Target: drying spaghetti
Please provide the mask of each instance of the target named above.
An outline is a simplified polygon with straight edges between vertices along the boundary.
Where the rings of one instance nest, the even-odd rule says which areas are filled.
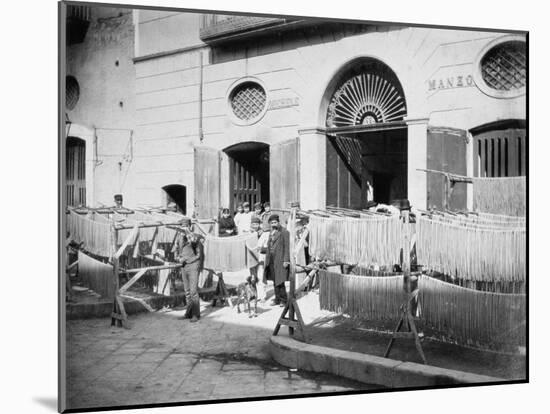
[[[172,243],[176,235],[176,231],[162,224],[177,224],[178,220],[176,218],[164,215],[135,212],[134,214],[123,215],[117,214],[112,216],[115,223],[128,225],[153,224],[160,224],[156,227],[150,227],[140,228],[138,238],[139,241],[150,241],[154,239],[159,243]],[[117,230],[117,243],[118,245],[122,244],[127,236],[131,234],[132,229],[126,229],[122,230]]]
[[[426,324],[448,335],[452,338],[466,344],[487,343],[503,343],[508,342],[521,343],[525,342],[526,294],[506,294],[480,291],[465,288],[429,277],[423,276],[420,280],[420,301],[422,308],[422,318]]]
[[[507,177],[473,178],[473,204],[474,210],[484,212],[517,216],[525,216],[526,212],[526,177]]]
[[[231,272],[238,271],[258,265],[255,254],[250,253],[249,249],[256,247],[258,238],[255,233],[251,233],[229,237],[215,237],[210,235],[206,237],[204,247],[205,257],[204,268],[216,271],[222,271]]]
[[[77,244],[81,245],[83,249],[93,254],[104,257],[111,257],[113,253],[112,226],[108,223],[94,220],[87,216],[82,216],[72,211],[67,215],[67,229],[70,239]]]
[[[525,281],[526,273],[526,232],[525,227],[497,228],[488,226],[464,225],[435,220],[427,217],[417,217],[417,247],[418,262],[426,268],[434,270],[456,278],[477,281],[487,281],[492,282],[499,281],[518,282]]]
[[[114,298],[115,288],[115,283],[113,269],[111,265],[106,264],[91,257],[80,251],[78,253],[78,269],[79,275],[82,279],[85,285],[103,297],[111,299]]]
[[[340,263],[368,266],[372,264],[385,265],[392,265],[399,262],[399,258],[402,240],[402,224],[398,217],[373,216],[368,218],[334,217],[322,217],[312,214],[309,219],[310,244],[309,246],[310,254],[323,260],[329,260]]]
[[[373,320],[393,320],[398,319],[400,306],[404,301],[403,276],[391,276],[375,277],[351,275],[347,275],[320,270],[319,274],[320,292],[319,300],[321,309],[350,315],[352,317]]]

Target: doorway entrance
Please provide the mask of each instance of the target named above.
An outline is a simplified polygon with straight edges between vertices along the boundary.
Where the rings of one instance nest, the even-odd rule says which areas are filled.
[[[185,215],[187,208],[187,200],[186,187],[182,185],[175,184],[162,187],[166,195],[166,203],[167,207],[171,202],[175,204],[177,211]]]
[[[85,145],[85,141],[79,138],[73,137],[67,137],[66,144],[66,201],[68,206],[82,206],[86,205],[86,175],[85,177],[86,164],[85,155],[86,157]]]
[[[367,132],[329,137],[327,144],[327,205],[346,208],[361,209],[365,207],[370,200],[378,203],[389,204],[394,200],[408,198],[407,177],[407,128],[403,128],[374,130]]]
[[[238,203],[249,202],[252,210],[254,203],[259,202],[263,203],[270,200],[269,166],[270,156],[269,149],[269,145],[257,142],[247,142],[237,144],[225,149],[225,153],[229,156],[229,185],[230,203],[229,207],[231,211],[235,211]]]
[[[404,119],[407,114],[407,107],[403,89],[395,73],[384,63],[372,58],[359,58],[342,68],[329,85],[325,94],[327,146],[327,205],[349,208],[364,208],[368,201],[389,204],[394,200],[407,198],[408,188],[407,153],[407,126]]]
[[[371,199],[378,203],[390,204],[394,200],[407,198],[407,129],[401,129],[381,131],[362,134],[362,152],[363,168],[367,171],[363,175],[372,188]]]

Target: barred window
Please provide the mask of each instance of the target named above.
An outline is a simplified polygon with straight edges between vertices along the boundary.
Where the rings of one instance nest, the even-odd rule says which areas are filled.
[[[499,44],[490,49],[481,60],[481,71],[484,82],[491,88],[500,91],[510,91],[520,89],[526,86],[526,47],[525,42],[519,41],[508,41]]]
[[[244,121],[250,121],[259,116],[263,111],[266,105],[266,94],[262,86],[254,82],[244,82],[236,87],[232,93],[230,99],[230,103],[234,114],[238,118]]]
[[[80,93],[79,85],[75,77],[71,76],[66,76],[66,108],[69,110],[73,110],[78,102]]]

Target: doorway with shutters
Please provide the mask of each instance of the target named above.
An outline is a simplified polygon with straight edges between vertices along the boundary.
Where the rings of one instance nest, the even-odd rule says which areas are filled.
[[[300,147],[298,138],[292,138],[269,145],[264,143],[253,141],[235,144],[226,148],[222,151],[212,147],[198,146],[194,149],[194,165],[195,187],[193,204],[195,216],[201,218],[209,218],[218,216],[220,207],[229,207],[233,212],[239,203],[248,201],[252,208],[254,203],[270,201],[272,209],[287,209],[292,202],[299,201],[299,161]]]
[[[76,137],[68,136],[66,142],[66,202],[68,206],[75,206],[86,205],[86,142],[82,139]]]
[[[224,152],[228,155],[229,161],[229,207],[231,211],[235,211],[238,204],[245,202],[251,203],[251,210],[256,202],[263,203],[270,200],[269,153],[269,145],[258,142],[247,142],[237,144],[225,149]]]

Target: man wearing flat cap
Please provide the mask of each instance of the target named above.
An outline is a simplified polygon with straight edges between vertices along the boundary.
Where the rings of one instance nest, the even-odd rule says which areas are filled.
[[[269,218],[270,232],[265,253],[265,269],[267,280],[272,280],[274,284],[275,298],[271,305],[279,305],[284,306],[288,300],[285,286],[285,282],[289,280],[290,253],[290,235],[288,231],[280,225],[279,215],[275,214],[271,214]]]
[[[187,306],[184,318],[189,319],[193,322],[199,321],[200,315],[200,302],[198,292],[198,286],[199,274],[202,269],[204,254],[200,237],[190,231],[189,227],[191,223],[190,219],[184,218],[180,222],[182,229],[179,233],[176,239],[175,250],[175,260],[183,265],[181,271]]]

